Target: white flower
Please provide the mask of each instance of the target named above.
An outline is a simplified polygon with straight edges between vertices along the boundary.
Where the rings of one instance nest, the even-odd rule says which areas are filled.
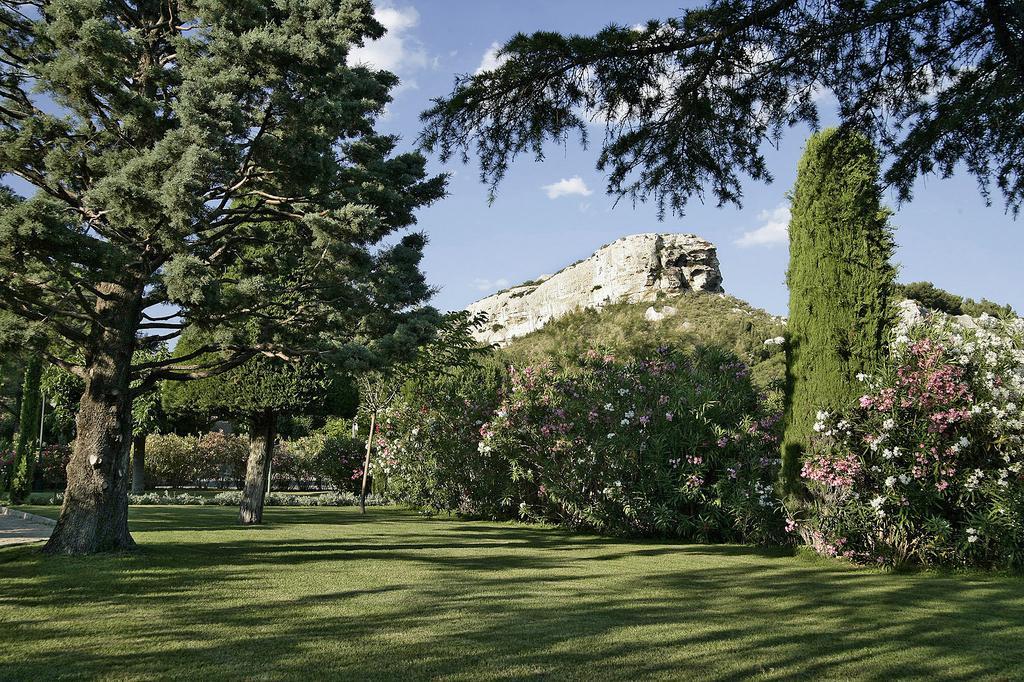
[[[911,479],[911,477],[907,474],[901,474],[898,478],[901,483],[905,485],[909,483]]]
[[[962,448],[967,447],[970,443],[970,441],[965,437],[961,437],[957,443],[960,448]]]
[[[612,411],[614,408],[612,404],[613,403],[606,403],[604,406],[604,410],[608,411]]]
[[[895,483],[897,479],[893,476],[890,476],[886,478],[885,483],[885,487],[890,488],[894,487]]]
[[[634,417],[635,413],[633,410],[628,410],[630,411],[625,412],[624,417],[630,419]]]
[[[856,375],[856,379],[861,382],[865,381],[868,377],[868,375],[862,372],[857,374]]]
[[[979,538],[979,533],[977,529],[973,528],[967,528],[966,531],[968,536],[967,538],[969,543],[975,543]]]
[[[885,430],[890,430],[895,427],[895,423],[892,418],[888,418],[883,422],[882,427]]]
[[[624,388],[619,388],[618,392],[620,396],[623,396],[629,393],[628,389]]]
[[[614,438],[615,434],[613,433],[608,433],[607,435],[607,439],[611,439]]]

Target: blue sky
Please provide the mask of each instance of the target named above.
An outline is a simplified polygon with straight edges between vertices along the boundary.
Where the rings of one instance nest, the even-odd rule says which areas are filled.
[[[717,244],[727,291],[775,314],[786,314],[788,295],[783,281],[788,253],[785,241],[786,192],[792,187],[801,150],[809,130],[794,127],[766,157],[776,181],[770,185],[745,182],[743,209],[691,203],[684,218],[670,217],[659,223],[654,206],[616,202],[604,193],[605,180],[594,168],[597,149],[583,150],[572,140],[567,148],[552,148],[542,164],[525,157],[511,168],[494,205],[488,206],[486,188],[479,182],[476,166],[454,162],[445,166],[431,158],[432,170],[452,172],[448,198],[419,213],[419,227],[431,237],[424,264],[429,280],[440,289],[434,304],[443,309],[458,309],[494,290],[555,271],[619,237],[640,232],[693,232]],[[403,136],[403,145],[411,148],[421,127],[417,118],[432,98],[449,93],[455,74],[476,72],[494,46],[519,31],[550,30],[590,34],[610,23],[629,25],[676,14],[682,3],[659,0],[628,3],[617,0],[378,0],[378,17],[391,29],[388,36],[357,53],[357,59],[396,72],[403,81],[380,128]],[[903,281],[929,280],[956,293],[977,298],[986,297],[1024,311],[1024,285],[1017,265],[1024,250],[1024,224],[1005,213],[999,196],[986,208],[973,178],[965,174],[946,180],[934,177],[919,181],[913,202],[897,207],[891,196],[898,246],[897,259]]]

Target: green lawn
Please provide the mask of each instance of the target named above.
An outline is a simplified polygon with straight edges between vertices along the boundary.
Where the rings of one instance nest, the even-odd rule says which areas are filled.
[[[136,507],[131,509],[134,533],[143,549],[132,555],[87,559],[45,558],[33,547],[0,550],[0,679],[31,680],[64,677],[119,679],[408,679],[434,677],[459,680],[543,678],[604,679],[671,678],[891,678],[1024,679],[1024,579],[993,576],[891,575],[741,547],[622,541],[509,524],[424,519],[411,512],[379,507],[362,519],[352,508],[268,508],[263,528],[234,527],[235,509],[203,507]]]

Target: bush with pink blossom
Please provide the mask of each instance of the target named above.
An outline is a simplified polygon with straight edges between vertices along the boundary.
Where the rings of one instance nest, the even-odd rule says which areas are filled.
[[[375,490],[430,513],[453,512],[466,516],[497,519],[513,517],[526,488],[511,479],[509,463],[498,455],[481,449],[481,430],[501,401],[504,370],[494,363],[483,362],[411,384],[385,414],[379,425],[376,456],[371,465]]]
[[[512,480],[524,490],[518,504],[520,516],[605,533],[683,538],[698,541],[778,542],[784,540],[784,517],[774,491],[778,470],[778,411],[770,407],[751,383],[749,368],[721,350],[702,349],[689,353],[664,349],[650,356],[624,360],[592,352],[576,367],[564,369],[542,366],[512,370],[510,384],[502,402],[482,431],[480,457],[496,457],[509,463]]]
[[[845,557],[861,562],[893,566],[909,564],[1017,568],[1024,566],[1024,389],[1024,322],[983,316],[976,321],[935,314],[898,335],[892,343],[889,363],[875,376],[862,378],[865,393],[843,414],[819,413],[815,440],[801,471],[810,500],[795,522],[804,540],[822,554]]]

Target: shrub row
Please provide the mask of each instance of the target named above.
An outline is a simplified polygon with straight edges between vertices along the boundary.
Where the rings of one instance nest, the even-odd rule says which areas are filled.
[[[148,486],[215,488],[239,487],[243,484],[249,449],[247,437],[220,433],[210,433],[199,437],[168,434],[149,436],[146,450],[146,473]],[[273,486],[277,488],[305,490],[331,488],[340,491],[354,491],[354,474],[361,467],[362,441],[350,437],[344,424],[339,422],[309,436],[290,440],[280,440],[276,446],[272,463]]]
[[[785,542],[784,515],[773,491],[778,472],[778,411],[751,384],[749,368],[729,354],[712,348],[686,352],[663,349],[648,356],[629,360],[591,351],[573,367],[532,366],[511,369],[499,389],[474,374],[409,391],[383,422],[381,452],[375,475],[386,479],[387,491],[401,500],[437,511],[454,511],[500,518],[520,517],[606,533],[675,537],[701,541]]]
[[[141,495],[129,495],[129,504],[134,505],[172,505],[221,506],[236,507],[241,504],[242,491],[228,491],[209,496],[186,493],[173,494],[165,491],[148,493]],[[349,492],[331,492],[314,495],[300,495],[274,492],[266,496],[265,501],[266,506],[299,507],[339,507],[356,506],[360,503],[358,496]],[[63,501],[63,493],[53,493],[47,494],[35,493],[30,498],[29,503],[40,505],[60,505]],[[368,495],[366,502],[367,506],[379,506],[393,504],[390,500],[380,495]]]

